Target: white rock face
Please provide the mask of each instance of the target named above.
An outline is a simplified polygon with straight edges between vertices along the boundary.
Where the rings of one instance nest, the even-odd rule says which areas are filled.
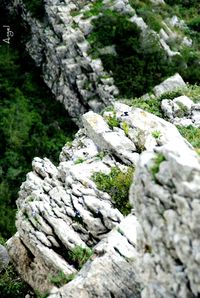
[[[199,220],[200,206],[200,187],[199,183],[200,175],[200,157],[186,144],[179,144],[170,142],[154,151],[148,151],[141,154],[135,177],[136,183],[132,186],[130,194],[130,199],[135,208],[137,217],[140,224],[140,232],[138,235],[138,241],[140,256],[138,259],[138,271],[144,286],[142,293],[142,298],[166,298],[170,297],[185,298],[198,296],[200,292],[199,255],[199,242],[200,224]],[[158,156],[162,157],[158,163]]]
[[[70,289],[60,291],[67,291],[71,297],[75,297],[79,291],[83,293],[83,297],[93,297],[97,296],[104,297],[111,291],[118,297],[127,297],[132,294],[139,298],[139,283],[133,278],[132,287],[127,288],[131,276],[135,275],[134,266],[136,255],[135,247],[136,239],[136,232],[131,235],[129,225],[131,224],[131,231],[136,230],[137,221],[134,216],[128,217],[118,228],[125,231],[120,233],[115,229],[110,235],[109,232],[120,224],[124,217],[115,205],[109,194],[99,190],[91,177],[96,172],[110,173],[112,167],[118,167],[126,172],[127,166],[123,163],[130,164],[132,155],[138,159],[134,142],[127,137],[122,129],[115,130],[109,127],[104,118],[93,112],[90,112],[84,115],[84,128],[78,132],[74,141],[71,145],[65,145],[60,156],[60,163],[57,168],[46,158],[35,158],[32,163],[33,171],[27,174],[27,180],[22,184],[17,202],[18,210],[16,224],[18,232],[7,243],[9,253],[13,263],[20,274],[34,289],[44,292],[53,288],[51,277],[56,275],[61,271],[67,275],[76,274],[78,269],[70,260],[69,253],[77,246],[94,248],[95,256],[90,261],[91,265],[86,265],[71,285]],[[84,283],[79,283],[80,278]],[[76,287],[77,281],[80,286]]]
[[[136,281],[137,279],[137,272],[134,272],[134,263],[138,256],[135,247],[137,239],[137,228],[138,224],[135,215],[129,215],[112,231],[108,234],[106,238],[94,247],[94,256],[79,272],[75,279],[58,290],[58,289],[53,288],[49,296],[50,298],[67,297],[71,298],[78,297],[99,297],[101,298],[113,296],[114,297],[132,297],[139,298],[141,289]]]
[[[175,89],[187,87],[185,83],[179,74],[178,73],[173,76],[169,78],[160,84],[154,87],[153,90],[156,96],[160,96],[164,93],[174,91]]]
[[[60,163],[57,168],[47,159],[34,158],[33,171],[27,174],[26,181],[22,184],[17,202],[18,210],[16,224],[18,232],[7,243],[9,255],[20,275],[34,288],[41,292],[50,291],[49,298],[68,297],[111,297],[162,298],[174,297],[187,298],[200,295],[199,252],[199,241],[200,227],[199,218],[200,206],[199,202],[200,192],[200,159],[187,140],[183,139],[174,125],[156,116],[139,109],[117,102],[113,105],[113,111],[104,113],[104,117],[92,112],[86,113],[83,117],[84,126],[77,134],[73,143],[65,145],[60,156]],[[130,201],[135,209],[125,218],[116,207],[109,194],[99,190],[92,178],[93,173],[98,172],[109,174],[112,167],[118,167],[125,172],[130,164],[137,169],[130,192]],[[89,247],[94,251],[93,255],[84,265],[81,270],[72,261],[70,253],[76,246]],[[51,277],[57,275],[62,270],[67,276],[76,275],[72,281],[59,288],[52,284]],[[194,107],[188,98],[178,97],[175,102],[180,101],[188,107]],[[110,128],[108,118],[115,117],[116,126]],[[199,111],[197,105],[194,113]]]
[[[186,126],[200,127],[200,104],[198,103],[194,103],[191,99],[184,95],[171,99],[163,99],[161,103],[161,108],[163,111],[165,115],[173,124],[188,127]]]

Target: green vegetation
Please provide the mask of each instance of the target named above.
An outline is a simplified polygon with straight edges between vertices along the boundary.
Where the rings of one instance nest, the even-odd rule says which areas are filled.
[[[128,20],[127,16],[108,10],[104,10],[100,16],[92,21],[94,28],[93,32],[88,36],[88,40],[90,43],[92,48],[90,54],[95,57],[101,57],[105,70],[112,73],[116,84],[120,91],[120,95],[129,98],[136,96],[141,96],[144,92],[144,90],[149,91],[154,85],[159,83],[166,77],[172,75],[176,71],[181,70],[182,65],[177,57],[173,58],[173,60],[169,60],[166,55],[159,42],[159,38],[150,32],[147,35],[145,45],[140,37],[141,33],[140,29],[133,23]],[[109,54],[100,54],[99,49],[114,44],[116,49],[117,54],[116,56]]]
[[[118,127],[119,127],[120,122],[119,121],[116,116],[116,114],[114,111],[112,115],[109,115],[105,117],[105,118],[108,124],[111,128]]]
[[[141,97],[137,98],[136,98],[129,100],[125,100],[125,103],[130,104],[130,105],[135,107],[140,108],[146,111],[154,114],[159,117],[164,118],[164,115],[161,109],[161,98],[157,98],[153,97],[151,98],[145,99]]]
[[[111,170],[110,174],[105,174],[101,172],[97,173],[93,173],[95,174],[91,177],[96,184],[99,189],[110,194],[115,204],[116,208],[117,208],[125,215],[129,214],[131,210],[131,207],[129,203],[128,197],[130,185],[132,184],[133,176],[134,169],[130,167],[126,172],[122,171],[118,168],[114,166]]]
[[[166,3],[170,5],[181,5],[182,7],[189,8],[195,6],[199,4],[199,0],[165,0]]]
[[[192,126],[185,127],[177,126],[178,129],[182,136],[189,141],[194,148],[199,149],[200,149],[200,128],[196,128]]]
[[[56,287],[60,287],[67,283],[71,281],[75,278],[75,274],[66,275],[63,271],[60,271],[58,274],[50,277],[50,282],[56,286]]]
[[[154,179],[155,181],[156,179],[156,175],[159,171],[160,165],[162,162],[166,160],[163,154],[159,153],[158,153],[154,159],[154,163],[151,168],[151,172]]]
[[[34,17],[40,20],[42,20],[44,16],[45,13],[44,2],[43,0],[25,0],[22,2],[24,2],[27,9],[32,15]]]
[[[76,268],[81,269],[82,267],[88,260],[93,254],[93,250],[88,247],[76,246],[69,252],[69,257],[70,261],[72,261]]]
[[[38,290],[36,290],[35,293],[37,298],[47,298],[49,295],[49,291],[47,291],[43,293],[42,293]]]
[[[149,6],[146,6],[146,7],[138,9],[136,11],[139,16],[142,17],[145,22],[146,23],[147,23],[150,28],[157,32],[159,32],[162,27],[163,27],[162,22],[162,17],[158,14],[156,14],[154,10],[153,12]]]
[[[20,57],[18,51],[11,48],[8,48],[2,45],[0,48],[0,95],[1,99],[0,106],[0,153],[1,157],[0,164],[0,221],[1,231],[0,236],[7,238],[11,236],[15,231],[14,223],[16,210],[15,201],[17,198],[17,193],[22,182],[25,178],[26,173],[31,170],[31,162],[34,156],[47,157],[57,163],[60,150],[67,140],[71,141],[75,127],[67,118],[67,114],[62,105],[55,100],[42,82],[37,70],[27,56]],[[26,64],[21,62],[25,60]]]
[[[30,289],[28,285],[21,280],[17,274],[13,266],[14,265],[8,265],[8,267],[0,273],[0,290],[1,298],[6,298],[10,297],[14,298],[25,297],[25,296]]]
[[[84,18],[87,18],[98,15],[102,10],[103,8],[103,0],[99,0],[95,1],[93,4],[92,2],[91,8],[90,10],[85,12],[84,14]]]
[[[126,136],[130,135],[129,134],[129,127],[128,123],[124,122],[123,121],[121,126],[124,131]]]
[[[83,163],[85,160],[83,158],[80,158],[76,159],[77,160],[73,163],[78,164]]]
[[[161,132],[158,130],[156,130],[152,132],[152,136],[156,139],[160,139],[161,135]]]

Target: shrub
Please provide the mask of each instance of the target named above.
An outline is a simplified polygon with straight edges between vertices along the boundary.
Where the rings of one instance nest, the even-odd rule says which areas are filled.
[[[69,282],[75,278],[75,274],[66,275],[63,271],[60,271],[58,274],[50,277],[50,282],[55,285],[55,286],[60,287]]]
[[[181,6],[189,8],[193,6],[198,5],[199,1],[200,0],[165,0],[166,3],[170,5],[181,5]]]
[[[174,74],[176,68],[177,72],[177,65],[181,63],[174,58],[169,62],[165,53],[160,44],[157,36],[150,31],[144,42],[141,38],[141,30],[124,15],[112,11],[106,10],[97,18],[92,21],[94,27],[92,33],[87,37],[91,45],[91,50],[90,54],[101,58],[104,67],[107,72],[112,72],[116,85],[120,91],[120,95],[129,98],[136,96],[141,96],[145,91],[149,91],[154,85],[162,81],[164,77]],[[114,44],[117,53],[116,57],[110,54],[100,54],[97,49]]]
[[[1,298],[14,298],[25,297],[25,296],[30,289],[28,285],[21,280],[14,269],[13,265],[9,265],[7,268],[0,273],[0,288]]]
[[[119,127],[119,121],[116,117],[116,113],[114,111],[113,115],[106,116],[105,118],[108,124],[111,128],[118,127]]]
[[[93,251],[89,247],[75,246],[69,253],[70,262],[71,260],[74,264],[76,268],[81,269],[82,267],[93,254]]]
[[[105,174],[101,172],[97,173],[95,173],[92,177],[93,180],[96,184],[99,189],[110,194],[115,204],[116,208],[117,208],[125,215],[129,214],[131,210],[131,207],[128,199],[129,189],[132,182],[134,169],[130,167],[126,172],[121,171],[119,168],[115,167],[114,166],[111,170],[110,174]]]
[[[121,126],[124,131],[126,136],[130,135],[129,134],[129,126],[126,122],[122,122],[122,125]]]

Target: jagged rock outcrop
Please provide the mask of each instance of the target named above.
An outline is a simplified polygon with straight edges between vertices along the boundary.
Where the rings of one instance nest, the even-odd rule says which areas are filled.
[[[200,225],[199,221],[200,203],[200,187],[199,183],[200,175],[200,158],[191,148],[180,139],[178,143],[171,140],[165,145],[155,149],[154,151],[148,151],[141,154],[138,166],[135,175],[136,183],[132,186],[130,198],[135,207],[137,217],[141,226],[138,236],[138,249],[140,252],[140,258],[138,258],[138,271],[145,287],[141,296],[145,298],[150,298],[165,297],[163,298],[176,297],[181,298],[198,297],[200,293],[199,256],[199,241]]]
[[[181,147],[186,148],[188,153],[192,150],[190,145],[181,137],[175,126],[158,117],[137,108],[132,108],[122,103],[115,103],[112,111],[104,113],[103,117],[93,112],[86,113],[83,117],[84,128],[78,132],[73,143],[65,145],[60,156],[60,163],[57,168],[47,159],[35,158],[33,162],[33,171],[27,175],[26,181],[22,184],[17,203],[19,209],[16,222],[18,233],[7,242],[10,256],[16,268],[20,274],[33,288],[43,292],[51,290],[50,297],[76,297],[76,295],[83,297],[140,297],[140,284],[137,266],[138,252],[136,252],[138,223],[134,214],[124,217],[119,210],[115,208],[115,203],[109,194],[99,190],[92,178],[93,173],[98,172],[109,174],[112,168],[116,166],[125,172],[130,165],[136,167],[138,162],[140,152],[146,150],[153,151],[170,143],[176,144],[177,148]],[[70,253],[77,246],[84,248],[90,247],[95,251],[93,255],[80,271],[70,258]],[[54,287],[52,281],[52,276],[57,275],[61,270],[68,276],[77,275],[72,281],[60,288]],[[118,127],[112,127],[108,125],[109,119],[117,119]],[[160,132],[159,139],[154,136],[155,130]],[[151,175],[150,188],[155,183]],[[140,220],[140,215],[138,211],[137,216]],[[139,163],[139,172],[141,167]]]

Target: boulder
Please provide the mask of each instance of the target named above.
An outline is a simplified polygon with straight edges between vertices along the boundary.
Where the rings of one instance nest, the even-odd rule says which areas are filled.
[[[158,97],[167,92],[175,91],[177,89],[181,88],[185,88],[187,86],[185,82],[183,80],[181,76],[177,73],[175,75],[165,80],[165,81],[158,85],[153,88],[153,90],[156,96]]]

